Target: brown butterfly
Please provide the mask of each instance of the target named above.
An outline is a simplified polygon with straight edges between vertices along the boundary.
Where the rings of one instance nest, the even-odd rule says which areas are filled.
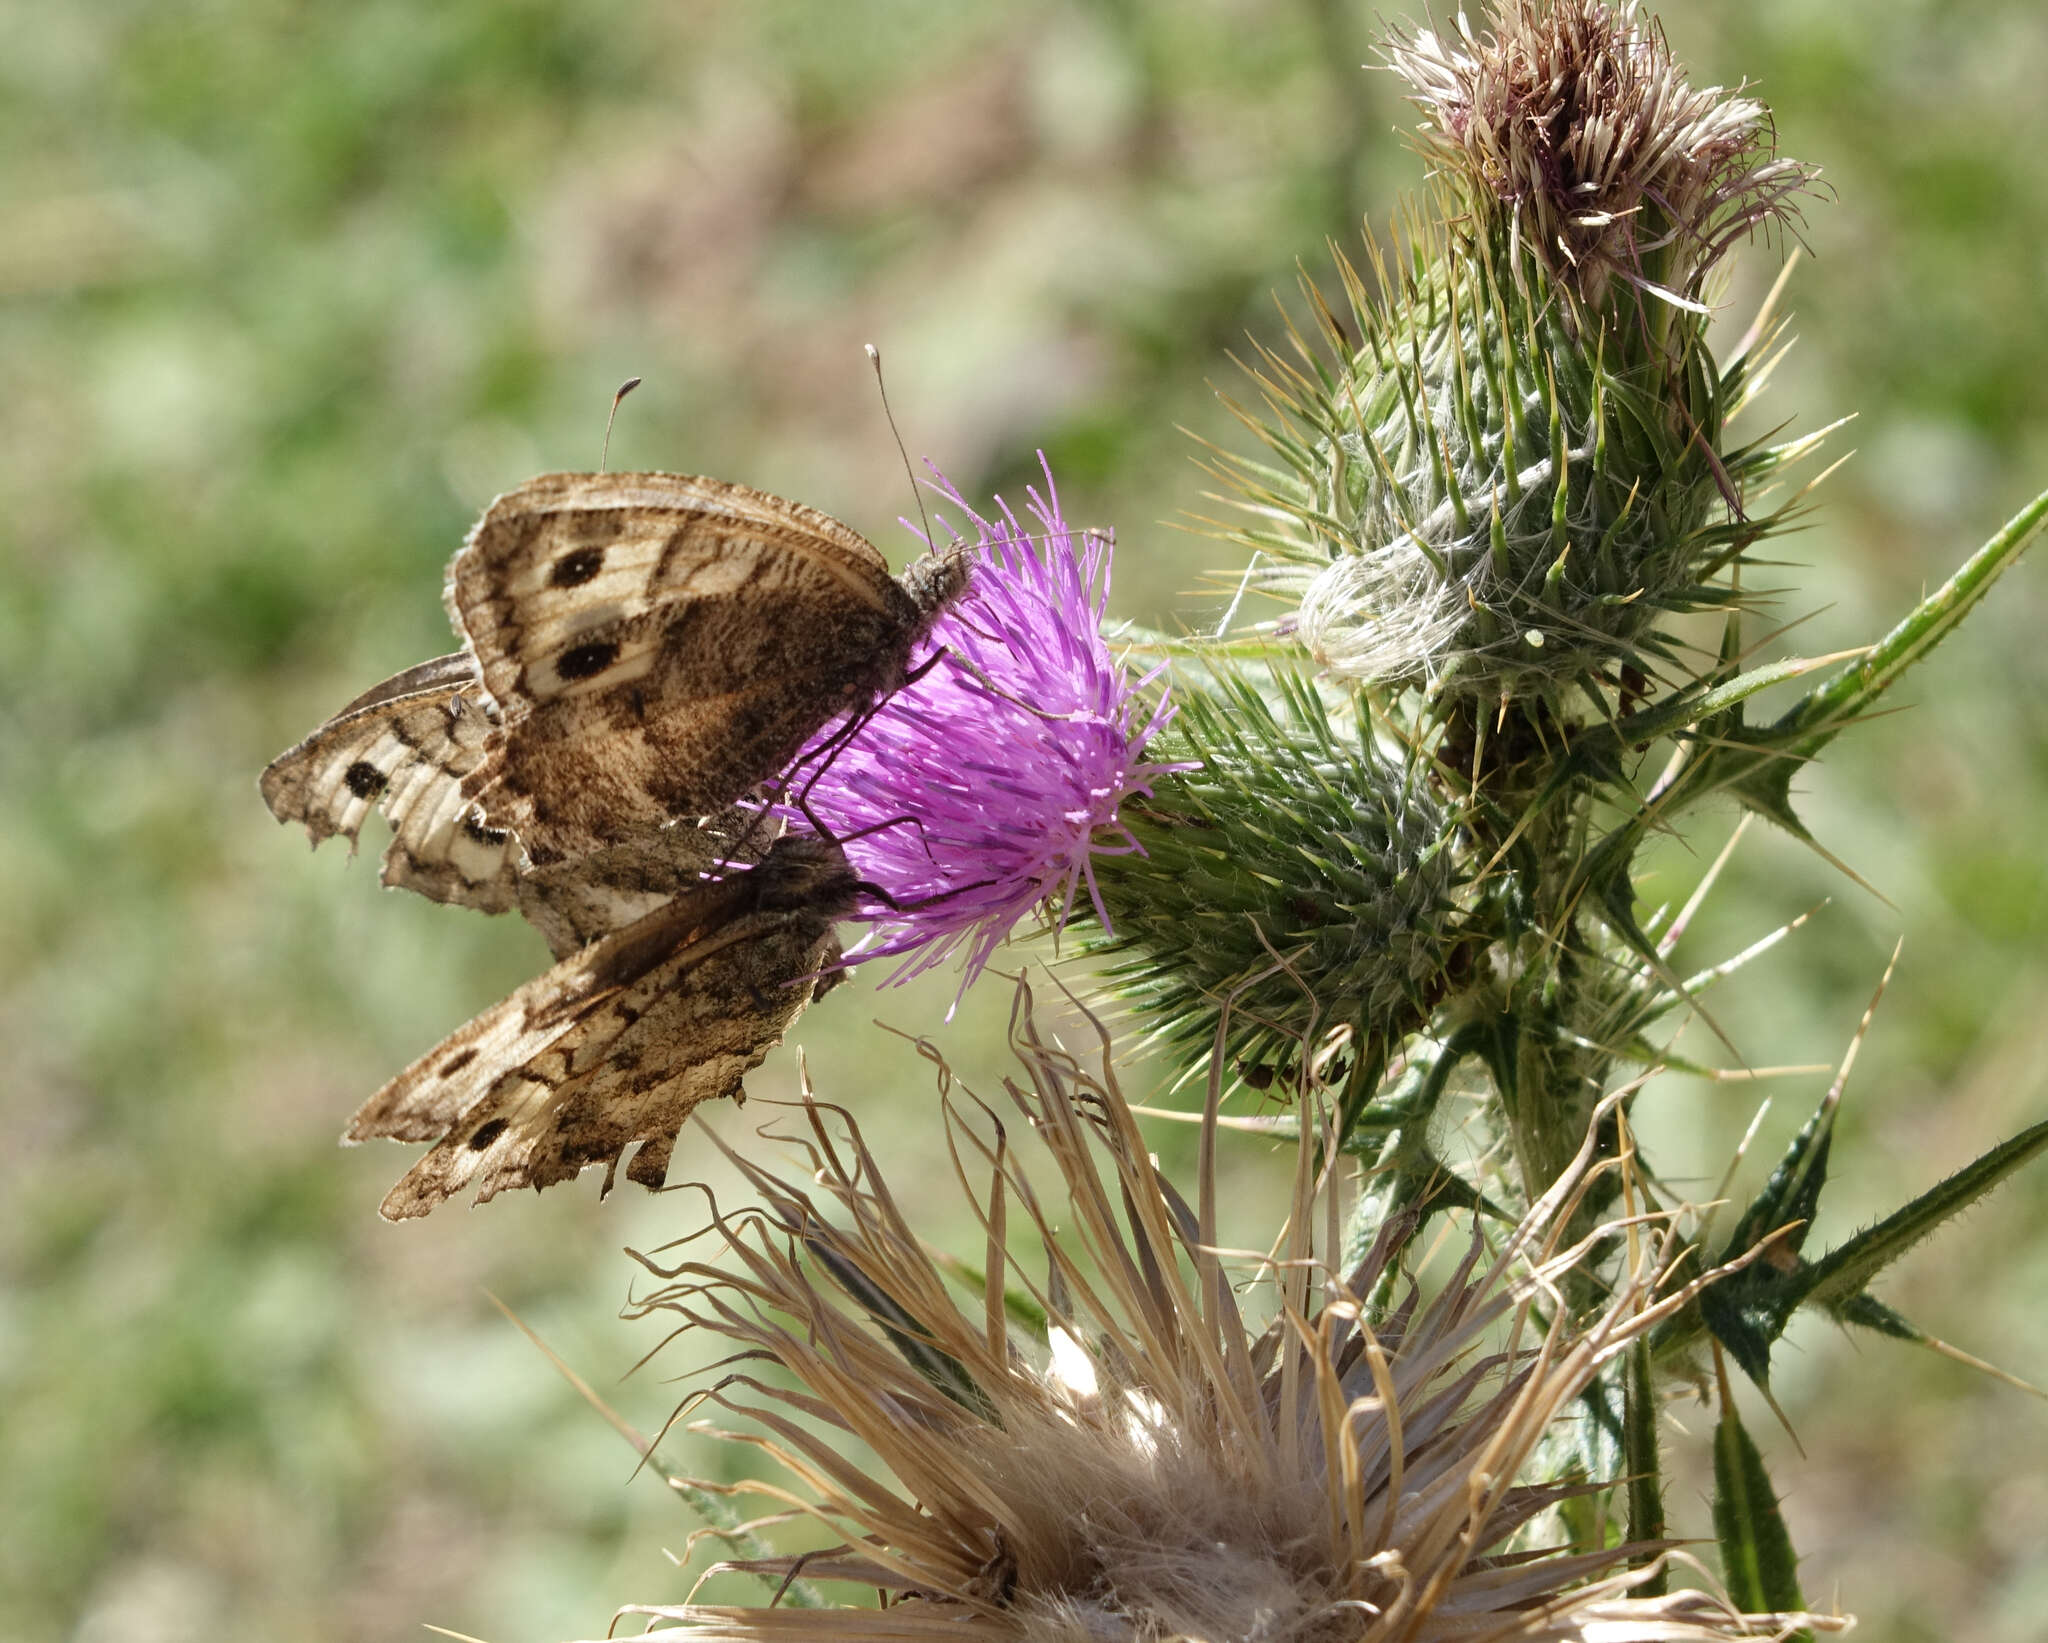
[[[494,501],[451,563],[445,598],[466,650],[407,670],[358,699],[264,772],[263,794],[281,820],[301,820],[315,839],[355,834],[371,807],[384,810],[396,833],[385,860],[384,881],[489,912],[516,905],[521,866],[567,862],[727,808],[785,769],[822,726],[839,714],[858,714],[907,680],[913,649],[966,586],[971,555],[960,545],[922,557],[899,579],[861,535],[821,512],[744,486],[705,477],[634,473],[541,475]]]
[[[391,1080],[355,1114],[344,1139],[353,1143],[376,1137],[437,1143],[386,1196],[380,1211],[391,1220],[420,1216],[471,1185],[478,1204],[511,1187],[545,1187],[601,1162],[608,1193],[625,1150],[639,1145],[626,1175],[649,1188],[661,1186],[680,1124],[701,1102],[739,1094],[744,1075],[759,1064],[814,995],[837,979],[833,922],[852,908],[863,889],[836,842],[807,834],[777,839],[759,865],[678,893],[631,924],[590,944],[481,1014]]]
[[[403,672],[359,698],[265,770],[261,790],[278,818],[353,841],[372,808],[393,824],[383,880],[489,913],[517,908],[544,932],[559,962],[399,1075],[355,1116],[349,1140],[381,1135],[437,1143],[384,1202],[387,1217],[417,1216],[473,1182],[480,1201],[511,1185],[543,1186],[603,1161],[608,1189],[622,1153],[638,1144],[629,1177],[658,1185],[680,1121],[699,1101],[732,1094],[816,993],[839,954],[831,929],[863,890],[833,842],[785,837],[752,868],[706,883],[708,868],[754,860],[763,844],[759,815],[734,806],[784,770],[829,719],[861,713],[909,677],[912,650],[967,583],[969,553],[958,547],[923,558],[898,580],[873,546],[841,523],[804,506],[719,480],[657,474],[571,474],[539,477],[494,502],[451,563],[446,601],[466,648]]]

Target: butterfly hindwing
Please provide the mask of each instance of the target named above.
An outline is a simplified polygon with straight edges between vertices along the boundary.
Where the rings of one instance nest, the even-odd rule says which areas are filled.
[[[394,829],[382,868],[382,880],[439,900],[497,913],[515,905],[517,845],[503,830],[489,827],[462,790],[463,780],[491,759],[496,729],[471,656],[458,652],[407,669],[358,698],[264,770],[261,793],[278,819],[303,823],[315,844],[338,834],[354,842],[372,810],[383,813]]]
[[[392,1220],[421,1215],[469,1187],[479,1203],[510,1187],[550,1185],[596,1163],[606,1165],[606,1190],[625,1151],[639,1145],[627,1175],[649,1186],[659,1186],[676,1133],[689,1112],[704,1101],[733,1095],[814,995],[821,971],[837,961],[832,922],[851,907],[858,884],[836,845],[808,836],[780,839],[758,867],[688,891],[565,960],[468,1024],[392,1080],[355,1116],[346,1137],[353,1142],[379,1136],[436,1143],[384,1200],[383,1213]]]
[[[696,822],[678,822],[561,862],[522,870],[517,883],[517,910],[544,936],[557,960],[633,923],[716,872],[757,862],[775,826],[771,815],[736,808]]]

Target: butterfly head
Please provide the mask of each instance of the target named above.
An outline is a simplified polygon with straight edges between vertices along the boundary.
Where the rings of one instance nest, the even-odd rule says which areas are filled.
[[[922,628],[926,630],[959,599],[968,587],[976,557],[975,545],[962,539],[936,545],[913,561],[901,574],[898,581],[920,612]]]

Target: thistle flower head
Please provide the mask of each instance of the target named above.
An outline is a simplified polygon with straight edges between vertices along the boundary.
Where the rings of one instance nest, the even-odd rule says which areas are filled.
[[[792,1480],[704,1486],[812,1520],[828,1537],[821,1550],[723,1565],[775,1581],[846,1582],[881,1594],[882,1607],[636,1607],[717,1643],[943,1638],[1028,1643],[1330,1643],[1497,1639],[1682,1640],[1766,1636],[1798,1616],[1742,1616],[1701,1592],[1631,1597],[1655,1546],[1507,1547],[1570,1491],[1524,1475],[1543,1438],[1604,1364],[1693,1293],[1663,1283],[1665,1251],[1633,1268],[1592,1318],[1539,1324],[1535,1312],[1588,1250],[1557,1245],[1587,1158],[1492,1256],[1477,1246],[1441,1290],[1388,1304],[1410,1220],[1396,1221],[1348,1271],[1329,1268],[1337,1211],[1304,1139],[1292,1216],[1278,1252],[1241,1288],[1216,1246],[1218,1190],[1212,1163],[1190,1205],[1156,1171],[1121,1092],[1106,1043],[1080,1058],[1040,1031],[1021,988],[1014,1044],[1024,1068],[1000,1100],[1021,1128],[940,1083],[957,1176],[987,1234],[986,1269],[962,1289],[918,1237],[848,1115],[807,1103],[790,1175],[735,1157],[765,1207],[715,1218],[726,1261],[642,1259],[663,1285],[637,1306],[729,1340],[744,1359],[777,1363],[797,1384],[781,1391],[744,1368],[702,1391],[693,1406],[737,1417]]]
[[[1475,34],[1461,11],[1455,35],[1424,28],[1392,40],[1386,58],[1429,118],[1418,143],[1482,225],[1505,227],[1504,239],[1529,251],[1556,285],[1596,309],[1605,302],[1611,280],[1680,302],[1695,297],[1702,279],[1731,245],[1762,223],[1788,216],[1812,171],[1773,154],[1769,110],[1755,100],[1688,84],[1655,23],[1641,17],[1633,0],[1498,0],[1494,32]]]
[[[979,537],[978,560],[967,593],[940,618],[913,661],[914,681],[883,702],[830,758],[805,795],[805,809],[841,838],[862,877],[884,889],[896,906],[871,913],[880,937],[857,956],[912,955],[896,976],[916,975],[964,949],[968,983],[1020,918],[1039,903],[1054,903],[1063,920],[1084,889],[1099,910],[1092,865],[1096,857],[1136,848],[1119,815],[1126,798],[1146,792],[1164,767],[1144,760],[1145,746],[1171,718],[1164,691],[1147,696],[1155,675],[1133,678],[1100,631],[1110,585],[1112,541],[1101,533],[1074,530],[1063,518],[1048,466],[1044,491],[1029,490],[1029,530],[999,498],[996,518],[983,518],[941,477],[938,492],[966,513]]]

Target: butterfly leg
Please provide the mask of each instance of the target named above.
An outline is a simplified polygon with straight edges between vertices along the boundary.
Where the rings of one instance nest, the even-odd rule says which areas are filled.
[[[830,766],[833,759],[850,744],[873,716],[877,704],[871,700],[849,714],[845,722],[825,739],[799,755],[784,772],[782,778],[786,791],[789,778],[802,766],[816,759],[816,764],[794,796],[793,802],[813,831],[823,838],[836,839],[836,835],[810,807],[808,801],[811,789]]]

